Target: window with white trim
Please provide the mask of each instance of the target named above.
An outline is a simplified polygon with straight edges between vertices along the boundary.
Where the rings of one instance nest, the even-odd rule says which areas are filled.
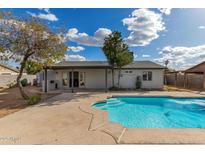
[[[143,78],[143,81],[152,81],[152,72],[150,71],[143,71],[143,76],[142,74]]]

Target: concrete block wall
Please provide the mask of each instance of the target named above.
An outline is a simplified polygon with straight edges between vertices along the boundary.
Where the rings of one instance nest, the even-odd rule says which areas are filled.
[[[16,83],[16,81],[17,75],[0,75],[0,87],[7,88],[5,87],[10,87],[8,85],[12,83]],[[36,79],[36,75],[24,75],[23,74],[22,79],[26,78],[28,81],[29,84],[30,82],[32,86],[33,84],[33,80]]]

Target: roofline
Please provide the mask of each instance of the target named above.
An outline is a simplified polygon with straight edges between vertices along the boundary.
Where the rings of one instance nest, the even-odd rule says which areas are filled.
[[[44,69],[106,69],[107,68],[108,69],[112,67],[110,66],[45,66]]]
[[[199,66],[205,63],[205,61],[202,62],[189,68],[184,71],[186,72],[190,72],[188,71]]]
[[[44,69],[110,69],[113,67],[109,66],[48,66],[44,67]],[[143,68],[136,68],[130,67],[132,68],[127,67],[125,68],[121,68],[122,70],[129,69],[164,69],[163,67],[149,68],[151,67]],[[117,69],[119,68],[115,68],[113,69]]]
[[[0,66],[4,67],[8,69],[17,73],[19,73],[19,71],[14,69],[15,68],[12,68],[6,65],[0,63]]]
[[[87,61],[90,62],[106,62],[108,63],[107,67],[106,65],[102,66],[103,65],[95,66],[73,66],[61,65],[57,65],[45,66],[44,69],[69,69],[67,68],[74,69],[87,69],[85,68],[90,69],[110,69],[113,67],[109,65],[108,61]],[[145,68],[147,67],[142,68],[138,67],[140,68],[136,67],[129,67],[131,68],[127,67],[123,68],[123,67],[120,69],[165,69],[166,67],[161,65],[149,60],[144,60],[146,61],[141,60],[143,61],[132,61],[135,62],[150,62],[154,63],[158,65],[157,67],[149,67]],[[82,63],[85,61],[71,61],[74,62],[82,62]],[[117,69],[116,67],[115,69]]]

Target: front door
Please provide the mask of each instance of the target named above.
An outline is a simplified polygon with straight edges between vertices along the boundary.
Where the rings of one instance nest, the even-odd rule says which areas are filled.
[[[69,72],[69,84],[71,88],[72,86],[72,82],[73,84],[73,87],[79,87],[79,72],[73,72],[73,79],[72,78],[72,72]],[[73,80],[73,82],[71,81]]]

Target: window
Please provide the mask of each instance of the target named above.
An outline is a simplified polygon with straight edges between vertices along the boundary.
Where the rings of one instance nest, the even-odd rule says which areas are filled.
[[[144,71],[143,74],[143,81],[151,81],[152,79],[152,72],[150,71]]]
[[[151,81],[152,79],[152,72],[150,70],[148,73],[148,81]]]

